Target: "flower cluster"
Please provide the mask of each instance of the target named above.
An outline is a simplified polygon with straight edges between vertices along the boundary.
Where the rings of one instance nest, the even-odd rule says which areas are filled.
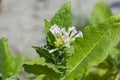
[[[79,37],[83,37],[83,35],[81,31],[77,31],[75,27],[70,27],[67,32],[65,29],[66,28],[59,28],[58,25],[54,24],[50,29],[50,31],[53,35],[55,38],[55,42],[54,43],[57,48],[68,47],[70,47],[71,42],[75,41],[75,39]]]

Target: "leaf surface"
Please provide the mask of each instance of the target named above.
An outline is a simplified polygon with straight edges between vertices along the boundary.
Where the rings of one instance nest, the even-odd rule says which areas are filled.
[[[111,11],[109,6],[107,4],[102,1],[104,0],[98,0],[98,1],[93,10],[91,17],[91,24],[97,24],[97,23],[105,21],[105,20],[111,16],[112,16],[112,11]]]
[[[54,45],[53,41],[54,42],[55,41],[55,37],[53,36],[49,30],[51,27],[51,26],[55,24],[62,28],[63,26],[66,30],[70,27],[72,27],[72,19],[71,8],[71,4],[72,3],[68,2],[64,4],[63,4],[60,9],[59,9],[55,15],[51,20],[50,22],[45,19],[44,21],[46,32],[47,45]]]
[[[51,26],[55,24],[56,24],[60,27],[65,27],[67,29],[72,26],[72,19],[71,8],[71,4],[72,3],[68,2],[64,4],[57,12],[50,22],[46,21],[48,20],[44,20],[45,22],[46,32],[48,32]]]
[[[61,27],[65,27],[67,29],[72,26],[72,21],[71,8],[71,4],[72,3],[68,2],[64,4],[55,15],[50,22],[52,24],[56,24],[60,26]]]
[[[93,25],[86,27],[83,31],[83,36],[84,36],[81,40],[81,38],[76,40],[74,44],[73,43],[75,50],[75,55],[70,58],[67,63],[67,66],[70,68],[66,74],[66,76],[65,76],[60,80],[73,80],[79,77],[83,77],[81,76],[89,69],[93,66],[97,65],[98,64],[104,60],[106,58],[113,48],[114,47],[117,45],[120,40],[120,14],[115,16],[114,16],[110,18],[103,23],[101,23],[97,25]]]
[[[6,38],[2,38],[1,40],[0,38],[0,73],[2,74],[3,78],[4,79],[5,79],[10,76],[11,76],[15,66],[14,58],[9,48],[8,47],[7,39]]]
[[[44,58],[39,58],[41,57],[37,58],[34,58],[27,62],[23,65],[26,72],[35,74],[36,75],[44,74],[50,78],[50,79],[55,80],[60,78],[61,76],[61,72],[53,65],[49,63],[46,63]]]
[[[16,57],[15,62],[15,67],[13,73],[13,75],[17,77],[18,76],[20,72],[25,59],[26,58],[22,55],[18,55],[20,56]]]
[[[41,47],[37,47],[33,46],[33,47],[39,55],[40,57],[44,57],[46,59],[50,59],[52,57],[48,50],[45,48]]]

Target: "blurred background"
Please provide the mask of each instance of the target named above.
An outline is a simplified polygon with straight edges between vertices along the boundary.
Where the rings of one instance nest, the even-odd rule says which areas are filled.
[[[45,34],[44,23],[44,19],[46,19],[49,21],[57,11],[63,3],[64,3],[68,0],[2,0],[0,4],[0,38],[3,37],[7,37],[9,41],[9,45],[12,51],[16,55],[20,54],[24,54],[29,57],[32,57],[36,55],[36,52],[30,47],[34,45],[39,46],[46,44],[45,43]],[[98,0],[71,0],[72,2],[72,9],[73,21],[73,25],[76,26],[82,27],[86,26],[89,21],[91,14],[92,10],[94,6]],[[118,14],[120,11],[120,0],[104,0],[110,7],[112,11],[114,14]]]

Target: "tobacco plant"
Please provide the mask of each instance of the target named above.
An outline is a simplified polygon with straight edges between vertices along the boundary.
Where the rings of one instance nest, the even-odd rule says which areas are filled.
[[[69,1],[62,6],[51,20],[52,21],[49,21],[45,20],[46,38],[46,45],[42,46],[33,46],[33,47],[36,51],[38,53],[39,57],[32,58],[32,59],[26,62],[25,63],[23,66],[26,72],[31,73],[37,75],[42,75],[42,79],[40,80],[80,80],[84,78],[88,71],[91,67],[96,66],[106,59],[109,54],[113,51],[115,46],[117,45],[120,40],[120,16],[119,14],[111,17],[110,18],[111,14],[106,16],[103,19],[104,15],[105,14],[99,15],[101,16],[98,15],[98,19],[95,17],[92,18],[95,19],[91,21],[91,25],[90,25],[86,27],[82,30],[81,31],[76,29],[72,24],[71,8],[71,4]],[[110,11],[109,9],[105,7],[106,10]],[[98,14],[98,13],[93,12],[93,14]],[[102,19],[99,19],[100,16]]]

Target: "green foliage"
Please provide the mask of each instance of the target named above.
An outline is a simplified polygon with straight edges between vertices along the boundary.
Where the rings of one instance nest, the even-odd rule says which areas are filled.
[[[94,80],[92,79],[101,80],[118,80],[120,79],[118,75],[120,71],[120,66],[119,68],[120,62],[119,60],[120,56],[120,52],[116,49],[119,49],[119,44],[118,46],[113,48],[113,50],[112,48],[110,53],[109,51],[109,56],[106,58],[108,59],[106,59],[98,65],[92,68],[95,68],[95,70],[92,70],[88,72],[87,76],[84,77],[83,80]],[[92,21],[93,21],[95,25],[96,24],[100,21],[103,21],[103,19],[108,19],[106,18],[112,15],[112,12],[111,12],[109,7],[104,3],[101,1],[99,1],[95,7],[94,12],[93,10]],[[100,14],[104,15],[102,17],[96,16],[93,15],[99,15],[97,14],[102,15]],[[97,13],[97,9],[98,10],[102,11],[100,12],[105,11],[102,13],[98,13],[99,11]],[[102,6],[103,4],[104,6],[105,7],[101,6],[100,6],[100,2]],[[101,71],[105,73],[104,74],[102,73],[101,72]],[[118,37],[119,39],[119,36]]]
[[[23,60],[24,60],[22,56],[18,58],[15,60],[13,55],[10,50],[8,46],[7,39],[6,38],[2,38],[1,40],[0,38],[0,75],[1,73],[0,77],[4,80],[8,78],[10,79],[8,80],[13,80],[13,76],[15,80],[18,76],[18,72],[19,73],[22,66]]]
[[[33,47],[39,55],[40,57],[44,57],[48,63],[49,61],[50,63],[51,59],[52,55],[50,53],[49,55],[49,50],[47,50],[46,48],[38,47],[34,47],[36,46]]]
[[[25,71],[33,74],[38,75],[44,74],[48,80],[50,79],[55,80],[78,80],[76,79],[81,80],[82,78],[90,68],[99,64],[104,60],[105,60],[108,55],[110,54],[113,49],[118,43],[120,40],[120,15],[118,15],[108,18],[111,14],[112,13],[108,12],[110,14],[101,14],[94,12],[94,15],[96,15],[92,20],[95,25],[90,25],[83,29],[83,38],[79,38],[75,41],[73,43],[71,48],[67,49],[63,49],[53,52],[53,54],[48,51],[55,48],[54,44],[53,46],[54,39],[54,35],[53,37],[49,31],[49,30],[53,24],[57,24],[61,27],[67,26],[65,28],[67,29],[72,26],[71,12],[70,9],[70,3],[65,3],[53,18],[49,23],[46,19],[45,22],[45,24],[47,40],[47,45],[46,45],[43,47],[35,47],[34,45],[34,48],[39,55],[40,56],[39,58],[35,58],[30,61],[26,62],[24,65]],[[103,2],[99,2],[96,7],[98,8],[97,10],[99,11],[103,8],[105,8],[106,13],[109,9]],[[68,53],[72,53],[70,52],[75,53],[70,57],[66,57],[67,52]],[[106,71],[102,70],[99,70],[98,72],[100,71],[100,74],[104,75]],[[101,18],[96,21],[97,15],[101,15]],[[60,62],[64,61],[66,62],[62,63]],[[102,7],[102,8],[98,9],[100,8],[98,7]],[[61,54],[65,54],[65,55],[61,55]]]
[[[62,9],[59,9],[59,10],[55,15],[50,22],[52,25],[55,24],[59,25],[61,27],[65,27],[67,29],[72,26],[72,21],[71,8],[71,3],[69,2],[65,4],[60,8]]]
[[[0,80],[2,80],[2,74],[0,72]]]
[[[100,22],[103,22],[104,21],[111,16],[112,16],[112,13],[109,6],[105,3],[104,4],[103,0],[98,0],[98,2],[95,6],[92,13],[91,20],[91,24],[96,24]]]
[[[78,39],[74,44],[75,52],[76,54],[72,57],[71,58],[68,62],[68,66],[71,67],[70,71],[68,71],[68,72],[64,79],[67,80],[75,80],[73,79],[83,75],[89,68],[98,64],[104,60],[108,55],[112,48],[117,45],[120,39],[119,37],[120,35],[120,25],[119,23],[120,19],[120,15],[116,15],[118,16],[114,16],[110,18],[103,23],[96,25],[86,27],[83,31],[84,37],[83,39]]]
[[[36,51],[38,53],[39,57],[33,58],[23,64],[24,60],[24,56],[19,56],[15,58],[14,57],[10,50],[8,46],[7,39],[5,38],[0,39],[0,80],[18,80],[18,75],[21,69],[22,64],[26,72],[31,73],[36,75],[35,77],[24,79],[27,80],[95,80],[119,80],[118,74],[120,73],[120,51],[116,50],[120,48],[120,46],[116,44],[118,44],[120,40],[120,14],[115,16],[109,17],[113,14],[112,13],[110,9],[107,4],[106,4],[101,0],[99,0],[94,9],[92,15],[91,21],[91,25],[84,28],[83,31],[83,38],[78,38],[73,42],[69,48],[64,47],[56,48],[55,43],[54,45],[55,40],[55,36],[49,31],[52,25],[56,24],[61,28],[65,27],[66,31],[68,28],[72,26],[71,6],[70,2],[64,4],[58,11],[49,23],[46,19],[45,21],[46,35],[46,39],[47,43],[46,45],[42,47],[38,47],[34,46],[33,47]],[[55,51],[51,52],[51,50],[53,50],[56,49]],[[69,35],[73,33],[71,31],[71,33]]]
[[[120,51],[116,50],[118,49],[112,49],[114,50],[109,53],[111,53],[103,62],[98,65],[94,67],[92,67],[96,69],[94,70],[89,71],[87,75],[83,80],[92,80],[92,78],[95,78],[97,80],[119,80],[120,78],[119,79],[120,65]],[[102,73],[103,72],[105,73]]]
[[[15,67],[13,73],[14,76],[18,76],[18,75],[21,70],[21,68],[24,62],[25,57],[23,55],[19,55],[19,56],[15,58]]]
[[[54,36],[52,36],[52,35],[49,31],[50,27],[55,24],[56,24],[61,27],[65,27],[65,29],[67,29],[72,26],[72,19],[71,8],[71,4],[72,3],[68,2],[64,4],[58,11],[49,23],[47,20],[44,20],[45,24],[46,34],[47,42],[48,44],[46,45],[53,45],[54,40],[55,40]]]
[[[34,58],[24,64],[25,71],[28,71],[26,72],[32,73],[38,75],[43,74],[48,75],[46,76],[53,80],[59,79],[61,75],[61,71],[60,73],[58,69],[57,71],[57,69],[54,65],[47,63],[46,63],[44,58],[39,58],[41,57],[38,58]]]
[[[50,27],[55,24],[56,24],[61,27],[65,27],[67,29],[72,26],[72,19],[71,8],[71,4],[72,3],[68,2],[64,4],[57,12],[50,22],[49,23],[46,19],[45,22],[46,33],[47,32],[49,32]]]
[[[66,48],[63,49],[65,50],[62,49],[59,51],[54,52],[54,54],[48,52],[50,51],[47,49],[54,49],[54,46],[55,48],[53,41],[54,43],[54,37],[50,32],[49,30],[52,25],[55,24],[59,25],[60,27],[64,27],[64,25],[67,30],[68,28],[68,27],[72,26],[72,22],[71,9],[71,3],[69,2],[65,4],[60,8],[60,9],[55,15],[49,23],[46,19],[45,22],[45,24],[47,40],[47,45],[43,47],[35,47],[35,46],[33,47],[39,55],[41,60],[41,57],[44,57],[45,59],[44,64],[48,65],[48,66],[52,65],[50,66],[54,66],[54,69],[55,67],[57,71],[58,70],[61,74],[58,75],[58,72],[55,76],[55,72],[57,72],[55,70],[50,68],[46,66],[42,66],[44,65],[40,62],[36,65],[35,66],[36,62],[34,60],[31,62],[35,63],[33,65],[29,65],[30,62],[24,64],[24,67],[27,72],[32,73],[39,75],[41,74],[41,69],[40,72],[35,73],[33,69],[34,69],[38,66],[37,65],[44,68],[46,70],[42,70],[45,75],[53,79],[56,78],[57,80],[59,76],[60,78],[64,73],[64,70],[66,70],[65,64],[66,64],[67,55],[65,55],[68,53],[71,53],[71,51],[70,51]],[[53,72],[52,76],[49,76],[52,74],[47,72],[49,71],[47,70],[51,70],[51,72]],[[29,69],[32,68],[32,70]],[[66,53],[66,54],[62,54],[65,53]],[[57,74],[58,76],[56,76]],[[60,72],[61,71],[63,72]]]
[[[3,78],[4,79],[5,79],[10,76],[11,76],[13,71],[15,67],[15,63],[14,58],[11,52],[8,47],[7,39],[6,38],[2,38],[1,40],[0,38],[0,73],[2,74]]]

